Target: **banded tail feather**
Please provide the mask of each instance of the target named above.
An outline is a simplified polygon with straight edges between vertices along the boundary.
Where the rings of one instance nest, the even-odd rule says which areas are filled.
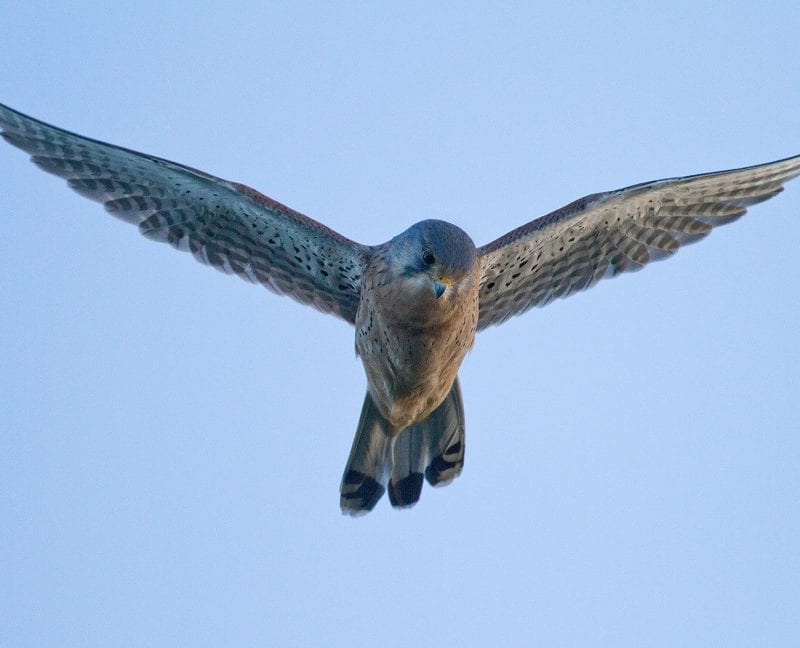
[[[344,514],[358,515],[371,511],[388,488],[390,504],[397,509],[411,507],[419,500],[424,480],[433,486],[446,485],[458,476],[463,468],[465,431],[463,405],[457,378],[448,395],[439,407],[421,424],[408,428],[393,436],[391,426],[380,413],[367,392],[355,438],[341,484],[340,506]]]

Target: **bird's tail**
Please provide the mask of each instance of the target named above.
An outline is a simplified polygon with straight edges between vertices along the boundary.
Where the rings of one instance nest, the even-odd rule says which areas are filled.
[[[457,378],[447,397],[426,420],[393,436],[391,426],[378,410],[368,392],[366,395],[357,431],[341,484],[340,506],[344,513],[355,515],[371,511],[388,487],[390,501],[393,507],[410,507],[419,500],[424,478],[433,486],[445,485],[459,475],[463,467],[464,455],[464,412]]]

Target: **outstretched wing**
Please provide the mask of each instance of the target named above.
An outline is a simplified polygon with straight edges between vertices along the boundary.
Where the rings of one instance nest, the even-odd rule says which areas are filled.
[[[650,262],[671,256],[683,245],[694,242],[706,236],[713,227],[729,223],[742,216],[750,205],[769,199],[781,191],[784,183],[800,174],[800,155],[780,161],[734,170],[649,182],[610,192],[589,195],[515,230],[479,249],[481,270],[479,330],[527,310],[592,286],[602,278],[640,269]]]
[[[154,240],[168,243],[180,250],[189,251],[200,261],[253,282],[354,323],[359,297],[363,254],[369,249],[348,239],[317,222],[249,188],[173,162],[76,135],[26,116],[0,104],[0,123],[3,138],[13,145],[31,154],[34,162],[44,170],[66,179],[70,187],[85,197],[103,203],[107,211],[127,222],[138,225],[140,233]]]

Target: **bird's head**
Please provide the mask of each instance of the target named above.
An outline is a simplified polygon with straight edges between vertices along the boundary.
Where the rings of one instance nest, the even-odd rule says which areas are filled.
[[[441,304],[449,303],[459,295],[472,287],[477,261],[477,250],[471,238],[457,226],[440,220],[424,220],[414,225],[393,239],[388,246],[394,271],[403,281],[411,297],[425,301],[432,300]]]

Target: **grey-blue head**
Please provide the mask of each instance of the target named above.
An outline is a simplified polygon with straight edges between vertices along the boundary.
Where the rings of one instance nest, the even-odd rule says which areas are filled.
[[[449,286],[456,285],[471,275],[477,262],[477,250],[471,238],[460,228],[445,221],[430,219],[417,223],[393,239],[390,243],[395,259],[402,270],[402,274],[407,277],[426,275],[430,277],[435,296],[438,300]]]

